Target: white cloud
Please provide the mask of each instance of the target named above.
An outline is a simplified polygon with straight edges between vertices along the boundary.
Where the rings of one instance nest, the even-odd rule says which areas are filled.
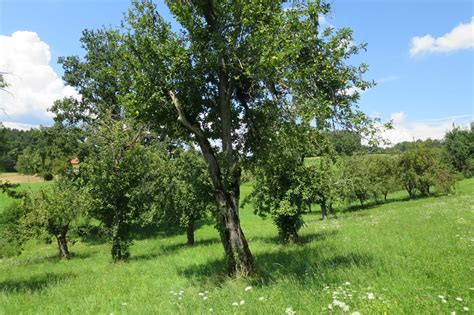
[[[2,125],[7,128],[21,130],[25,130],[36,129],[40,127],[40,125],[29,124],[25,123],[9,122],[2,122]]]
[[[393,123],[393,129],[382,131],[382,137],[390,141],[391,144],[394,144],[405,141],[421,140],[425,140],[429,138],[434,139],[443,139],[445,133],[453,128],[453,124],[463,127],[467,127],[473,118],[471,115],[463,115],[446,117],[437,119],[418,121],[410,121],[404,112],[394,112],[391,116]]]
[[[410,56],[414,56],[426,53],[437,53],[450,52],[463,49],[469,49],[474,47],[474,17],[471,17],[471,23],[462,23],[443,36],[436,38],[429,34],[421,37],[419,36],[413,37],[411,40]]]
[[[0,114],[0,118],[6,126],[34,126],[40,124],[48,124],[52,122],[53,114],[46,111],[51,106],[55,100],[68,96],[78,96],[77,92],[71,87],[65,86],[63,81],[50,65],[51,57],[50,49],[47,43],[43,42],[35,32],[23,31],[18,31],[9,36],[0,35],[0,71],[7,73],[4,77],[9,85],[7,89],[9,93],[0,90],[0,106],[5,112]]]

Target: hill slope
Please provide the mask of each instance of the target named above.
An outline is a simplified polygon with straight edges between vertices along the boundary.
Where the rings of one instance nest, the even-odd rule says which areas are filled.
[[[472,312],[474,301],[473,265],[474,259],[474,179],[459,182],[457,194],[409,201],[394,201],[369,209],[341,214],[325,222],[319,221],[319,214],[305,216],[306,223],[301,233],[305,245],[285,247],[279,244],[271,220],[262,220],[254,215],[249,207],[242,209],[242,224],[260,272],[259,278],[231,280],[224,277],[222,248],[216,231],[209,225],[202,226],[196,233],[197,246],[190,248],[184,245],[186,236],[160,237],[136,241],[132,249],[131,262],[120,264],[110,264],[109,244],[92,244],[78,243],[70,248],[77,255],[69,261],[57,262],[55,245],[30,244],[22,256],[0,261],[0,314],[24,313],[129,314],[221,313],[284,314],[289,307],[299,314],[357,312],[368,314],[388,312],[409,314],[462,312],[467,306]]]

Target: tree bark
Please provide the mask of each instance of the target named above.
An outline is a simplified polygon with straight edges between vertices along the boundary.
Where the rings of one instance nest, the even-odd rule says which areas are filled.
[[[240,226],[240,222],[238,212],[240,193],[240,174],[238,164],[233,162],[231,166],[227,160],[226,163],[227,166],[225,174],[230,180],[231,184],[225,185],[223,176],[213,148],[199,125],[193,124],[186,116],[177,97],[172,90],[168,92],[178,114],[178,119],[185,128],[195,136],[207,165],[215,192],[216,203],[219,210],[217,221],[222,243],[224,247],[229,275],[236,276],[248,276],[254,273],[253,259],[243,232]],[[231,150],[231,146],[228,138],[223,136],[223,140],[227,140],[225,145],[227,150]],[[233,157],[227,151],[226,158]]]
[[[328,216],[326,203],[324,202],[321,203],[321,204],[322,220],[326,220]]]
[[[62,259],[68,259],[70,258],[70,254],[68,248],[66,236],[66,233],[63,232],[56,236],[57,240],[58,247],[59,253],[59,257]]]
[[[195,242],[194,231],[195,227],[194,226],[194,220],[190,220],[188,223],[187,228],[187,245],[189,246],[193,246]]]

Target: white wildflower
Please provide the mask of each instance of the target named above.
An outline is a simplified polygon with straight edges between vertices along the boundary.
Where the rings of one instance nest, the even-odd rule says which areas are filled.
[[[206,291],[203,293],[207,294],[210,292]]]
[[[181,295],[185,292],[182,290],[180,290],[179,293]]]
[[[333,309],[332,304],[328,304],[328,309],[332,309],[331,310]]]
[[[122,302],[121,305],[124,306],[128,305],[128,303],[126,302]]]
[[[297,313],[292,309],[291,305],[290,307],[288,307],[285,309],[285,313],[288,315],[293,315]]]
[[[207,300],[208,298],[209,297],[205,296],[204,295],[203,300]]]
[[[172,294],[175,295],[175,296],[179,294],[175,292]]]
[[[179,298],[178,296],[178,300],[182,300],[182,299],[181,295]]]
[[[340,306],[341,308],[344,304],[345,306],[345,303],[338,300],[333,300],[332,304],[335,306]]]
[[[245,304],[245,302],[246,301],[242,300],[238,303],[241,305]]]
[[[438,295],[438,298],[440,299],[444,299],[446,298],[442,295]]]
[[[441,302],[443,303],[447,303],[447,300],[446,299],[442,299]]]
[[[170,291],[170,294],[174,294],[175,292],[174,291]]]
[[[250,291],[252,288],[252,286],[247,286],[247,288],[246,286],[244,290],[246,291]]]
[[[453,311],[449,314],[452,315],[456,315],[456,313],[457,312]]]
[[[464,312],[465,311],[469,311],[469,308],[467,307],[463,307]]]
[[[213,312],[213,308],[211,308],[210,307],[209,312]]]
[[[198,295],[200,296],[204,296],[204,293],[203,292],[199,292]]]
[[[458,301],[462,301],[464,300],[460,297],[456,297],[456,300]]]
[[[344,312],[348,312],[350,308],[350,307],[346,304],[342,306],[342,308]]]
[[[232,304],[233,306],[237,306],[240,304],[237,302],[233,302]]]
[[[265,299],[263,296],[261,297],[258,298],[259,301],[263,301]]]
[[[357,311],[356,312],[352,312],[351,315],[361,315],[361,313]]]
[[[375,299],[375,295],[372,293],[367,293],[367,297],[370,301],[371,300]]]
[[[345,282],[344,285],[350,285],[350,282]]]

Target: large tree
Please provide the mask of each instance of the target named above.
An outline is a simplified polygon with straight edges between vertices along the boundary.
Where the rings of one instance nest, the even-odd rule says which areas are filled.
[[[149,123],[158,132],[178,141],[194,141],[199,147],[208,167],[218,210],[215,217],[225,251],[229,274],[248,275],[254,272],[253,259],[240,224],[239,211],[241,163],[260,150],[261,146],[273,137],[273,126],[290,122],[314,127],[319,130],[364,128],[370,125],[366,116],[353,106],[358,97],[357,91],[365,89],[371,85],[360,77],[368,67],[347,65],[346,60],[363,49],[364,45],[354,46],[351,31],[345,28],[337,31],[331,28],[322,30],[317,17],[328,12],[329,6],[322,1],[305,1],[289,4],[284,1],[264,0],[243,1],[239,0],[217,1],[209,0],[165,1],[179,26],[179,30],[175,30],[163,19],[152,1],[134,1],[121,30],[86,31],[82,40],[87,53],[83,61],[75,57],[63,58],[66,81],[86,94],[77,107],[88,103],[90,109],[110,106],[118,114],[129,114]]]

